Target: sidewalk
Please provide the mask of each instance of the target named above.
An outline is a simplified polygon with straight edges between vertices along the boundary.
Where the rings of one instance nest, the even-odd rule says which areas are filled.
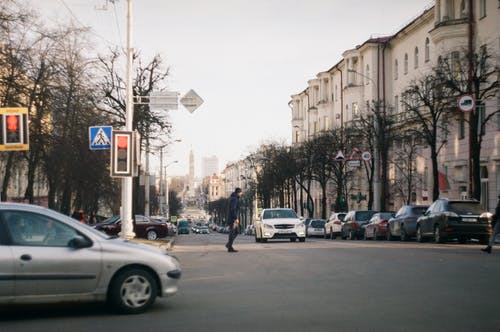
[[[159,247],[169,251],[172,250],[175,242],[176,237],[174,236],[172,237],[164,238],[156,240],[150,240],[139,238],[135,238],[129,241],[131,241]]]

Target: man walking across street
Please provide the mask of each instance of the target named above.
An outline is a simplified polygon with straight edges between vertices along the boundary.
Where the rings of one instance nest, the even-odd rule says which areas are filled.
[[[238,252],[233,247],[233,243],[238,234],[238,229],[239,223],[238,216],[239,212],[240,204],[239,200],[243,194],[241,188],[236,188],[234,192],[230,195],[228,214],[227,223],[229,227],[229,235],[228,241],[226,245],[228,252]]]
[[[493,214],[492,224],[493,230],[491,235],[489,244],[486,248],[482,249],[481,250],[490,254],[491,254],[493,245],[494,245],[497,234],[500,234],[500,223],[498,219],[500,218],[500,190],[498,193],[498,200],[494,216]]]

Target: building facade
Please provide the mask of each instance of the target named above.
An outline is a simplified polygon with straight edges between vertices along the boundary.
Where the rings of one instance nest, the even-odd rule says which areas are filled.
[[[465,53],[469,38],[473,37],[473,47],[476,54],[483,46],[491,54],[498,68],[500,56],[500,4],[494,0],[472,0],[473,22],[469,22],[469,0],[437,0],[433,6],[428,8],[394,35],[369,39],[362,44],[344,52],[341,60],[328,70],[317,74],[315,78],[308,81],[305,90],[292,96],[290,103],[292,111],[292,144],[300,144],[320,133],[335,128],[346,128],[363,115],[368,113],[374,104],[403,125],[408,118],[408,111],[403,107],[402,95],[411,83],[429,73],[440,59],[446,58],[452,61]],[[447,183],[439,186],[441,196],[452,198],[466,198],[469,191],[468,175],[469,169],[468,124],[459,116],[446,118],[447,134],[441,133],[443,146],[439,154],[439,171]],[[481,199],[484,207],[492,211],[496,203],[496,193],[500,188],[500,115],[495,114],[499,109],[500,97],[497,90],[496,97],[483,100],[483,118],[492,116],[485,130],[481,153]],[[432,197],[432,175],[429,149],[421,144],[414,159],[417,180],[412,193],[412,203],[429,204]],[[395,188],[402,175],[394,161],[404,142],[395,142],[391,145],[390,158],[393,162],[388,167],[390,194],[388,198],[388,209],[395,210],[402,204],[402,199]],[[366,193],[368,184],[362,168],[354,169],[351,186],[353,192]],[[366,201],[350,200],[349,209],[366,209]],[[313,199],[319,202],[320,192],[317,187],[313,189]],[[330,207],[334,197],[328,197]]]

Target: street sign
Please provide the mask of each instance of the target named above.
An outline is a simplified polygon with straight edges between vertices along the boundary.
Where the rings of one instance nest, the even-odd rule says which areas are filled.
[[[470,112],[474,110],[475,106],[475,101],[472,95],[464,95],[460,96],[457,102],[458,108],[463,112]]]
[[[155,109],[174,110],[178,110],[179,93],[174,91],[156,91],[150,93],[149,98],[149,104],[150,108]]]
[[[0,151],[12,151],[29,150],[29,137],[28,114],[28,108],[15,107],[13,108],[0,108]]]
[[[343,161],[345,160],[345,156],[342,150],[339,150],[337,153],[336,157],[335,158],[336,161]]]
[[[90,126],[89,129],[89,146],[90,150],[105,150],[111,148],[111,144],[112,126]]]
[[[190,90],[182,97],[180,101],[183,106],[191,113],[192,113],[204,102],[202,98],[193,90]]]
[[[370,152],[368,151],[364,151],[361,156],[361,157],[364,161],[368,161],[371,160],[372,157]]]
[[[359,150],[355,149],[353,149],[350,154],[349,160],[361,160],[361,152]]]
[[[361,161],[359,160],[349,160],[347,163],[349,167],[360,167],[361,165]]]

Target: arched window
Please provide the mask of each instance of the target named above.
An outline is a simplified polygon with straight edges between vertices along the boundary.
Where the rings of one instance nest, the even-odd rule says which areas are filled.
[[[405,53],[404,58],[404,74],[406,75],[408,72],[408,55],[409,54]]]
[[[366,66],[366,74],[365,72],[366,80],[365,78],[366,83],[364,84],[368,85],[370,82],[370,69],[368,63]]]
[[[394,64],[394,80],[397,80],[398,78],[398,61],[399,60],[395,59]]]
[[[429,60],[430,55],[430,51],[429,46],[430,48],[430,43],[429,38],[426,38],[425,43],[425,62],[428,62]]]
[[[418,47],[415,47],[414,54],[414,67],[415,69],[418,68],[419,62],[418,55],[419,57],[419,52]]]

